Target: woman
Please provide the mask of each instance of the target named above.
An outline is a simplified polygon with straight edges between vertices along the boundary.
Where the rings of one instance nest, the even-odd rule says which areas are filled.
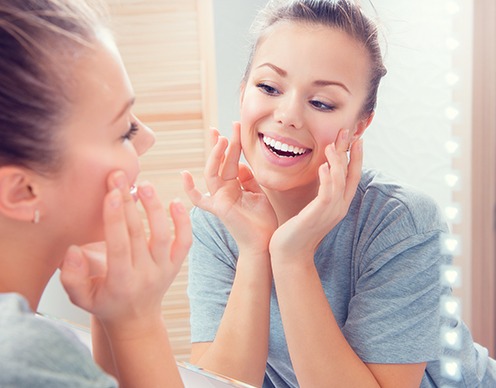
[[[427,387],[453,383],[440,376],[439,299],[447,291],[439,283],[439,266],[450,259],[440,253],[439,237],[448,230],[433,200],[418,192],[401,186],[375,171],[362,170],[362,135],[373,119],[379,83],[386,72],[382,62],[375,26],[353,2],[345,0],[270,1],[255,22],[256,39],[242,84],[240,123],[234,126],[231,144],[214,132],[214,147],[204,172],[209,194],[205,196],[196,189],[190,174],[184,173],[184,187],[196,207],[192,213],[194,242],[190,256],[190,289],[193,363],[252,384],[267,387],[303,387],[356,386]],[[463,361],[463,386],[489,386],[495,382],[495,365],[486,350],[474,344],[462,322],[450,322],[460,326],[464,334],[464,346],[460,354]],[[239,164],[241,149],[251,169]]]
[[[138,157],[154,143],[154,134],[132,114],[134,94],[117,49],[100,14],[81,0],[2,0],[0,7],[0,223],[0,387],[47,387],[182,386],[161,314],[161,300],[178,271],[191,242],[189,217],[180,203],[171,203],[170,210],[176,231],[175,237],[170,234],[166,212],[151,184],[135,184],[139,171]],[[36,318],[34,314],[46,284],[59,266],[63,284],[73,302],[96,316],[94,351],[103,368],[113,372],[116,379],[105,373],[93,362],[90,352],[70,332],[47,321]],[[106,262],[97,261],[91,251],[77,246],[102,240],[106,242]],[[150,229],[150,240],[147,239],[135,201],[140,201],[144,207]]]

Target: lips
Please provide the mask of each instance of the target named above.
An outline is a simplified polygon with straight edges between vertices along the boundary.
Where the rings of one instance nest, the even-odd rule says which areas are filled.
[[[291,144],[286,143],[282,141],[274,139],[269,136],[261,134],[262,141],[271,152],[278,156],[282,158],[293,158],[301,156],[311,152],[311,149],[306,148]]]

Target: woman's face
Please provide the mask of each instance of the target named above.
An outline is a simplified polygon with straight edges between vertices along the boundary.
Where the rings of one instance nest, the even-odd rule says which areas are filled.
[[[70,117],[61,127],[62,157],[61,171],[48,181],[43,199],[48,208],[41,209],[42,223],[52,226],[61,233],[63,242],[70,244],[79,244],[103,239],[103,224],[102,220],[103,200],[107,190],[107,180],[110,173],[117,170],[124,170],[130,185],[134,184],[140,171],[138,157],[154,143],[154,136],[151,130],[143,125],[132,113],[134,97],[132,88],[118,52],[113,42],[102,37],[95,51],[89,49],[72,70],[74,85],[72,97],[73,107]]]
[[[243,152],[259,183],[266,189],[280,191],[315,188],[318,183],[318,167],[326,161],[324,153],[325,147],[334,142],[340,129],[348,129],[359,137],[370,121],[359,116],[366,96],[369,79],[369,61],[367,51],[344,32],[318,25],[282,22],[272,27],[260,43],[255,53],[250,73],[242,91],[241,100],[241,135]]]

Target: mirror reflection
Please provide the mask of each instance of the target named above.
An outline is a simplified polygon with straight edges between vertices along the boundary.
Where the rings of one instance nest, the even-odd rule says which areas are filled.
[[[379,27],[379,41],[388,73],[381,82],[374,116],[370,123],[364,123],[365,129],[352,132],[350,140],[355,140],[352,133],[363,139],[364,167],[382,171],[399,183],[412,186],[431,197],[444,213],[446,207],[460,209],[461,217],[449,222],[449,235],[457,236],[459,245],[455,253],[455,263],[462,271],[462,285],[454,291],[461,301],[461,316],[470,328],[478,323],[473,321],[471,291],[470,231],[466,229],[470,222],[470,196],[465,189],[471,178],[464,166],[471,163],[470,145],[472,106],[472,57],[463,53],[472,52],[473,25],[471,16],[474,11],[471,2],[464,1],[419,2],[376,0],[371,7],[370,2],[361,2],[367,13]],[[158,180],[161,195],[168,199],[178,196],[188,200],[182,189],[178,171],[188,168],[200,194],[212,188],[203,181],[202,173],[209,147],[204,140],[207,126],[215,125],[223,136],[233,137],[233,121],[242,119],[241,138],[246,153],[252,141],[254,148],[259,144],[246,136],[242,108],[254,100],[241,101],[241,96],[247,96],[249,77],[243,82],[243,76],[250,53],[248,38],[248,29],[258,10],[265,5],[265,1],[251,2],[214,0],[208,13],[203,7],[198,19],[192,18],[174,26],[168,9],[156,5],[142,6],[150,15],[150,20],[158,20],[160,15],[167,21],[147,26],[140,24],[143,40],[158,36],[162,38],[149,44],[150,58],[138,60],[145,48],[136,49],[132,31],[122,32],[120,40],[124,58],[137,92],[147,104],[138,102],[137,108],[144,121],[156,130],[159,140],[154,154],[144,160],[145,173],[154,182]],[[304,92],[287,79],[294,73],[300,76],[300,71],[289,72],[289,64],[296,66],[299,58],[297,48],[306,54],[304,64],[314,64],[324,59],[326,42],[314,41],[321,44],[308,53],[296,43],[304,35],[299,29],[294,37],[288,30],[272,45],[268,37],[262,62],[252,61],[268,74],[252,73],[255,89],[270,101],[283,100],[293,89],[295,95],[312,96],[312,110],[317,105],[322,109],[332,108],[339,111],[345,103],[340,101],[340,92],[329,86],[321,96],[319,91]],[[225,265],[232,271],[227,276],[218,268],[203,262],[199,264],[189,263],[191,270],[202,275],[198,283],[202,283],[204,288],[198,288],[197,308],[192,301],[193,326],[196,319],[200,335],[192,340],[199,345],[193,345],[194,362],[217,371],[257,385],[261,380],[252,381],[240,372],[215,368],[215,358],[200,358],[216,349],[205,344],[219,338],[218,330],[223,327],[220,322],[229,322],[229,310],[217,307],[228,305],[235,290],[233,276],[239,273],[239,261],[229,260]],[[287,378],[294,382],[293,368],[299,370],[299,361],[292,356],[292,349],[301,346],[297,335],[294,341],[285,330],[283,314],[279,304],[276,309],[279,322],[271,332],[274,339],[285,352],[281,359],[275,357],[271,369],[273,384],[287,377],[279,370],[291,369]],[[262,141],[273,154],[288,152],[311,150],[315,155],[317,147],[307,143],[304,135],[292,136],[287,132],[282,135],[269,133]],[[343,277],[328,280],[332,287],[321,290],[330,300],[331,311],[342,309],[342,318],[336,318],[338,325],[353,332],[353,310],[347,310],[351,302],[335,301],[329,294],[341,295],[343,287],[347,292],[357,286],[341,284]],[[189,29],[212,32],[213,40],[205,43],[206,37],[197,38],[207,49],[215,46],[215,59],[210,58],[201,50],[195,54],[180,51],[174,41]],[[235,353],[248,354],[253,351],[253,337],[262,338],[255,329],[264,313],[251,314],[251,319],[258,318],[256,324],[248,325],[250,315],[241,323],[235,321],[243,316],[234,315],[232,326],[237,330],[246,329],[246,339],[251,339],[248,345],[236,344],[235,339],[225,337],[231,351],[250,345],[250,351]],[[173,322],[174,330],[184,339],[183,327],[189,327],[189,311],[169,309],[166,299],[163,313]],[[258,172],[256,155],[254,150],[254,156],[244,155],[254,171],[257,181],[266,190],[277,186],[277,174],[273,171],[266,176]],[[223,241],[224,250],[235,256],[241,255],[238,239]],[[333,63],[342,57],[349,58],[342,53],[352,45],[347,44],[328,51],[335,55],[326,62]],[[354,60],[342,65],[346,70],[360,68],[359,53],[347,53]],[[189,339],[175,343],[183,360],[187,359]],[[201,230],[210,236],[211,229],[219,226],[205,215]],[[198,60],[196,55],[211,64],[216,63],[215,69],[196,68],[191,64]],[[176,284],[179,291],[186,292],[186,265]],[[198,7],[196,2],[183,2],[180,11],[185,14]],[[264,118],[250,117],[248,111],[245,115],[249,128],[259,128],[256,123]],[[173,158],[176,162],[162,161],[158,155],[171,154],[170,144],[174,144]],[[172,61],[168,57],[168,51],[155,49],[159,46],[179,50]],[[275,217],[278,224],[290,217],[288,213],[276,211]],[[201,93],[216,100],[206,108],[201,101]],[[351,340],[345,336],[354,351],[367,341]],[[477,340],[492,351],[494,344],[488,342],[482,334]],[[439,334],[431,332],[431,337],[424,337],[425,342],[436,342]],[[400,318],[389,312],[388,317],[393,321],[409,322],[404,317]],[[412,278],[418,278],[412,272],[405,271],[404,285]],[[292,47],[287,48],[288,62],[279,64],[286,52],[282,51],[285,44]],[[376,359],[371,355],[370,363],[379,364],[393,361]],[[133,14],[122,12],[121,17],[128,22],[133,19]],[[213,255],[197,249],[195,255],[200,258]],[[295,201],[285,200],[296,207],[290,211],[301,210],[302,206]],[[364,93],[359,86],[350,93],[354,96]],[[322,142],[315,133],[310,136],[316,145]],[[318,74],[317,69],[301,71],[301,74]],[[273,208],[277,202],[274,194],[268,195]],[[219,283],[210,294],[213,278]],[[371,348],[378,352],[381,346],[370,343]],[[356,121],[347,124],[353,128],[361,126]],[[286,242],[298,240],[288,233]],[[399,340],[382,340],[380,344],[389,344]],[[361,78],[354,73],[350,78],[354,82]],[[277,69],[261,65],[277,63]],[[276,69],[286,70],[286,79]],[[178,137],[187,133],[188,142]],[[455,144],[456,152],[451,152],[450,144]],[[166,164],[171,167],[163,174],[163,168]],[[277,346],[268,350],[278,354]],[[406,196],[410,201],[413,195],[408,191]],[[291,287],[290,292],[297,292],[298,287]],[[210,22],[203,20],[205,15],[211,18]],[[313,331],[295,328],[297,332]],[[166,40],[171,34],[175,34],[174,39]],[[329,139],[324,137],[322,143],[329,143]],[[342,285],[337,292],[334,284]],[[358,111],[348,115],[358,117]],[[371,308],[375,304],[362,302]],[[175,337],[173,332],[171,339],[174,346]],[[288,309],[296,307],[288,302]],[[121,8],[116,7],[115,12],[119,14]],[[250,297],[241,291],[241,297]],[[210,307],[208,303],[215,303],[216,307]],[[354,301],[360,306],[358,296]],[[273,298],[271,307],[277,305]],[[263,271],[256,271],[261,278]],[[171,21],[172,26],[163,26]],[[298,109],[287,109],[292,113]],[[192,141],[197,147],[190,147]],[[425,286],[417,285],[423,291]],[[343,81],[346,88],[352,89]],[[225,330],[230,331],[228,323]],[[236,235],[228,228],[230,234]]]

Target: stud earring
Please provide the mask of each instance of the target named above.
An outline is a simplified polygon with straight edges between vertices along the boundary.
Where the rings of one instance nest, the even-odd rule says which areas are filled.
[[[40,221],[40,213],[38,209],[35,209],[34,212],[32,222],[34,224],[38,224]]]

